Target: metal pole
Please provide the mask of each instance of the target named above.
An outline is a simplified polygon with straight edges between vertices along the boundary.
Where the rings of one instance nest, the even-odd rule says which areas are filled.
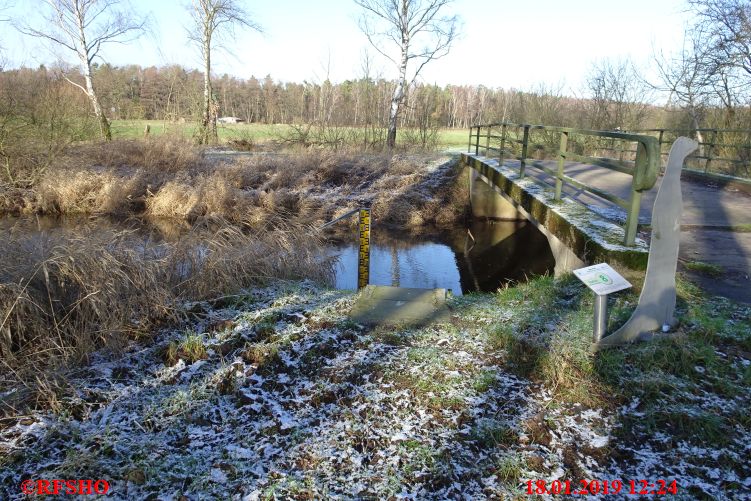
[[[505,144],[507,129],[507,124],[503,122],[501,132],[501,137],[499,157],[499,165],[503,165],[504,152]]]
[[[364,208],[359,210],[359,242],[358,265],[358,289],[361,289],[368,285],[369,281],[370,247],[370,239],[371,213],[370,208]]]
[[[636,191],[632,189],[626,223],[624,230],[624,245],[629,246],[633,246],[635,243],[635,239],[638,228],[641,197],[642,196],[640,191]]]
[[[562,196],[562,192],[564,169],[564,164],[567,150],[568,132],[562,132],[560,138],[560,143],[557,174],[555,188],[555,200],[560,201]]]
[[[524,125],[523,133],[522,148],[520,163],[520,178],[524,178],[525,174],[526,160],[528,150],[528,146],[529,132],[530,128],[529,125]]]
[[[600,341],[605,334],[607,327],[607,319],[608,315],[607,310],[607,295],[601,295],[595,294],[594,311],[593,334],[593,342],[596,343]]]

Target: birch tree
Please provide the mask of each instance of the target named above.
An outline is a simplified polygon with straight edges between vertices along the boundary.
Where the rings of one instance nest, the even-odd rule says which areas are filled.
[[[41,0],[47,11],[47,22],[44,27],[37,28],[26,25],[19,26],[20,31],[28,35],[44,39],[75,54],[79,61],[84,80],[84,86],[66,77],[67,81],[85,93],[99,122],[102,139],[111,140],[110,124],[101,105],[93,79],[92,66],[104,46],[111,43],[123,43],[135,39],[144,32],[145,20],[138,17],[118,0]]]
[[[189,39],[200,47],[203,64],[204,80],[202,118],[198,134],[198,143],[203,144],[214,144],[218,142],[217,125],[217,104],[214,98],[211,77],[211,62],[212,48],[220,41],[223,36],[233,34],[235,28],[240,27],[248,28],[261,32],[261,27],[252,21],[248,12],[242,8],[240,2],[233,0],[192,0],[190,11],[193,23],[189,29]]]
[[[449,51],[458,34],[458,17],[442,15],[451,0],[354,0],[364,11],[360,21],[360,27],[374,49],[384,56],[396,66],[398,75],[390,106],[387,145],[391,149],[396,143],[398,119],[403,108],[407,91],[427,63],[445,56]]]

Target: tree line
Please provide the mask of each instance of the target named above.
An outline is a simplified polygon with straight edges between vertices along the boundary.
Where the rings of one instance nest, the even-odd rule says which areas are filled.
[[[236,0],[193,0],[187,9],[191,15],[189,38],[200,49],[205,63],[200,71],[175,65],[161,67],[113,66],[100,59],[102,45],[138,36],[146,29],[146,23],[117,0],[39,0],[47,9],[49,24],[37,28],[22,24],[16,26],[22,31],[70,50],[81,62],[76,67],[24,68],[0,72],[7,100],[3,107],[3,123],[11,124],[7,118],[33,114],[33,102],[25,112],[9,105],[23,101],[29,85],[48,90],[62,83],[86,96],[88,105],[61,88],[50,95],[69,96],[82,116],[93,111],[103,138],[110,138],[108,117],[116,119],[152,119],[170,121],[195,121],[200,124],[202,144],[216,141],[216,117],[232,115],[250,123],[275,123],[387,128],[387,145],[392,148],[396,126],[427,129],[439,127],[465,128],[481,122],[504,121],[550,124],[597,129],[636,129],[666,127],[693,130],[704,127],[748,128],[751,97],[751,2],[747,0],[689,0],[689,6],[696,14],[696,22],[687,28],[685,46],[674,54],[654,54],[657,81],[646,81],[628,60],[605,60],[593,62],[580,97],[566,96],[560,88],[543,85],[527,90],[490,88],[482,85],[431,85],[417,80],[423,66],[447,53],[458,32],[457,17],[442,14],[451,0],[354,0],[363,10],[360,27],[373,48],[394,63],[397,75],[387,78],[372,74],[370,60],[364,59],[360,77],[342,82],[278,82],[271,77],[242,79],[232,76],[211,74],[211,51],[235,28],[260,29]],[[664,107],[652,105],[655,90],[668,94],[668,103]],[[38,123],[30,115],[28,123]]]

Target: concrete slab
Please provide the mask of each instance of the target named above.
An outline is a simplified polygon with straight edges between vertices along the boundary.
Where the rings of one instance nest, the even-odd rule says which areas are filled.
[[[382,325],[405,326],[423,325],[436,321],[448,320],[449,312],[446,306],[446,289],[430,289],[408,288],[374,285],[368,285],[361,292],[350,314],[351,319],[356,322],[367,325]]]

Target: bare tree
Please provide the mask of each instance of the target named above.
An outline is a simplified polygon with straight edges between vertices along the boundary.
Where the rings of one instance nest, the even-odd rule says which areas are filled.
[[[708,47],[707,54],[715,66],[734,67],[741,70],[751,77],[751,0],[690,0],[691,5],[697,14],[699,19],[697,27],[705,34],[704,40]]]
[[[691,128],[695,130],[698,141],[703,142],[703,138],[699,129],[712,89],[712,72],[708,62],[708,50],[701,32],[695,30],[684,38],[682,50],[676,54],[667,57],[660,53],[654,56],[660,80],[658,84],[652,84],[653,88],[669,93],[669,102],[675,102],[687,111],[691,122]]]
[[[589,99],[586,103],[589,127],[604,130],[617,128],[627,130],[641,128],[650,111],[647,102],[649,98],[646,86],[640,78],[631,61],[627,60],[616,60],[604,59],[593,64],[586,80]]]
[[[233,34],[236,27],[243,27],[261,31],[261,27],[252,21],[248,12],[242,8],[240,2],[233,0],[193,0],[190,9],[193,23],[189,30],[189,39],[197,44],[200,48],[204,67],[204,87],[201,125],[198,134],[198,140],[200,144],[215,144],[218,140],[216,124],[217,118],[217,106],[213,94],[211,79],[211,55],[214,42],[218,42],[224,34]]]
[[[389,149],[396,145],[397,122],[405,100],[406,92],[426,64],[447,54],[458,33],[458,18],[454,16],[442,16],[442,11],[452,0],[353,0],[365,11],[361,19],[360,26],[372,46],[381,54],[398,67],[398,77],[391,101],[387,142]],[[414,68],[408,80],[408,65],[414,61]]]
[[[26,34],[45,39],[59,46],[74,52],[78,58],[85,82],[83,86],[67,78],[68,82],[82,90],[87,96],[99,121],[101,134],[105,140],[111,140],[110,124],[102,108],[94,85],[92,73],[92,64],[99,55],[102,47],[109,43],[124,43],[141,35],[145,26],[145,20],[137,17],[131,10],[124,8],[119,0],[43,0],[48,10],[47,20],[48,24],[41,28],[36,28],[26,25],[19,26],[19,30]]]
[[[691,0],[690,3],[698,18],[693,31],[701,35],[703,61],[709,82],[714,92],[714,96],[722,105],[725,111],[725,126],[730,127],[734,120],[736,107],[749,97],[751,90],[751,0]]]
[[[0,73],[4,70],[6,63],[5,57],[3,53],[2,39],[0,39]],[[6,16],[1,14],[7,7],[4,3],[0,3],[0,23],[6,23],[10,21],[10,18]]]

